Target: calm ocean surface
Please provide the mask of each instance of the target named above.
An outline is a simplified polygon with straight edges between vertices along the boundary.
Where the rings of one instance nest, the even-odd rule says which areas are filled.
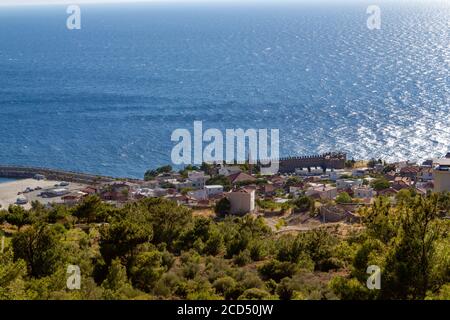
[[[14,179],[2,178],[0,176],[0,184],[3,183],[5,183],[15,181]]]
[[[380,157],[388,160],[421,159],[442,155],[450,150],[450,72],[449,1],[425,1],[421,4],[394,4],[380,3],[382,18],[381,30],[369,30],[366,25],[366,4],[333,6],[219,7],[142,5],[116,6],[82,6],[82,29],[74,32],[66,29],[66,7],[16,8],[0,8],[0,164],[34,165],[112,175],[141,177],[146,169],[170,162],[170,153],[174,143],[170,141],[171,132],[177,128],[192,129],[194,120],[203,120],[204,128],[279,128],[281,154],[292,155],[341,150],[356,158]]]

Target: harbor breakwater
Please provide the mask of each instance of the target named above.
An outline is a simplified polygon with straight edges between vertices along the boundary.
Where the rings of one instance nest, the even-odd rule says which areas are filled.
[[[47,180],[64,181],[76,183],[91,184],[104,183],[111,182],[118,179],[111,177],[90,174],[75,172],[66,171],[55,169],[44,168],[34,167],[16,166],[8,165],[0,165],[0,177],[4,178],[19,179],[35,178],[37,175],[44,176]]]

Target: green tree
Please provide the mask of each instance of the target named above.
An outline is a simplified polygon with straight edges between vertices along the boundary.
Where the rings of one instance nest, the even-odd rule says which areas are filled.
[[[346,192],[342,192],[337,196],[335,201],[339,204],[352,203],[353,200],[352,199],[350,195]]]
[[[258,270],[263,279],[266,280],[272,279],[278,282],[282,279],[286,277],[292,277],[296,273],[298,269],[296,264],[289,262],[281,262],[277,260],[273,259],[260,266]]]
[[[232,188],[230,180],[226,177],[222,175],[218,175],[211,178],[206,181],[206,185],[222,185],[224,189],[224,191],[228,191]]]
[[[59,234],[50,226],[41,224],[31,226],[24,231],[18,232],[12,237],[12,245],[14,253],[14,257],[15,261],[22,259],[27,263],[28,271],[31,276],[38,278],[52,274],[61,262],[63,257],[61,244]]]
[[[260,289],[256,288],[252,288],[247,290],[239,297],[239,300],[267,300],[271,299],[271,295],[267,291]]]
[[[311,197],[305,196],[301,196],[299,197],[293,201],[293,203],[297,211],[301,212],[305,212],[309,211],[310,212],[314,212],[315,208],[315,201]]]
[[[294,294],[294,289],[292,285],[292,279],[288,278],[283,278],[277,286],[276,288],[276,292],[280,299],[281,300],[291,300]]]
[[[134,286],[146,292],[151,292],[152,289],[155,283],[159,280],[166,270],[166,269],[163,265],[163,257],[162,253],[156,250],[145,252],[138,254],[131,268],[130,273],[132,282]]]
[[[100,252],[108,267],[114,259],[119,258],[128,263],[134,254],[137,246],[146,243],[150,243],[153,235],[152,225],[148,221],[143,213],[139,211],[125,210],[125,214],[122,216],[115,217],[110,224],[102,227],[100,231],[100,240],[99,242]]]
[[[166,166],[162,166],[154,170],[149,170],[145,172],[144,176],[144,180],[148,181],[153,179],[160,174],[164,173],[168,173],[172,172],[172,167],[169,165],[164,165]]]
[[[380,294],[381,298],[396,299],[425,299],[427,292],[435,286],[441,287],[442,283],[436,283],[433,278],[433,262],[435,255],[437,242],[445,234],[441,222],[436,219],[439,217],[438,206],[438,197],[435,193],[434,195],[427,197],[416,196],[411,202],[402,204],[397,208],[398,228],[398,233],[396,239],[391,249],[387,254],[384,275],[384,284]]]
[[[230,213],[231,208],[231,204],[229,200],[225,197],[224,197],[217,202],[215,206],[215,211],[218,215],[223,216]]]
[[[397,232],[397,227],[393,218],[393,209],[389,199],[385,197],[379,197],[375,199],[375,200],[371,208],[366,208],[362,210],[361,214],[364,223],[367,229],[367,233],[372,237],[381,241],[387,245],[396,234]]]
[[[0,252],[0,300],[19,300],[27,298],[25,285],[25,281],[27,270],[26,264],[24,260],[18,260],[14,262],[13,257],[13,253],[10,247],[9,249],[4,252]]]
[[[448,222],[440,219],[439,200],[439,195],[435,194],[424,196],[417,195],[409,196],[405,194],[395,206],[391,205],[387,199],[383,198],[377,199],[372,207],[363,211],[363,222],[366,227],[364,235],[364,241],[355,255],[353,263],[352,278],[335,283],[336,288],[341,288],[340,295],[351,296],[351,292],[360,288],[355,281],[364,286],[367,276],[365,272],[368,265],[376,264],[382,269],[382,289],[375,293],[375,298],[386,299],[425,299],[430,292],[436,292],[450,281],[450,259],[446,258],[449,252],[448,248],[450,243],[448,237],[450,228]],[[344,295],[342,291],[348,291]]]
[[[384,178],[380,178],[373,180],[371,183],[372,188],[377,191],[384,190],[384,189],[388,189],[390,186],[390,184],[388,180]]]
[[[224,244],[223,235],[216,229],[212,229],[205,244],[204,251],[207,254],[213,255],[217,255],[223,251],[224,249]]]
[[[355,279],[347,279],[339,276],[335,277],[330,281],[329,286],[341,299],[346,300],[368,300],[371,296],[368,289],[362,283]]]
[[[214,166],[215,165],[204,162],[202,162],[200,169],[204,172],[209,175],[212,175],[214,170]]]
[[[34,218],[30,210],[25,210],[23,207],[19,206],[13,205],[9,207],[8,212],[5,219],[7,222],[18,227],[19,232],[22,226],[30,224],[34,221]]]
[[[79,204],[73,209],[73,216],[77,217],[78,219],[83,220],[89,223],[97,221],[105,221],[108,216],[109,206],[103,203],[101,199],[96,195],[88,196]]]
[[[187,226],[191,224],[193,219],[192,216],[192,212],[189,208],[179,205],[175,202],[162,199],[145,199],[131,207],[130,210],[135,210],[135,206],[142,213],[146,220],[150,222],[153,229],[153,236],[152,243],[156,244],[165,243],[169,249],[173,249],[175,243]]]
[[[126,269],[121,263],[119,259],[113,260],[109,269],[108,274],[106,278],[102,283],[102,287],[104,290],[103,294],[103,298],[109,300],[120,300],[129,298],[135,296],[137,292],[133,288],[127,277]]]
[[[212,285],[216,292],[224,296],[234,291],[238,284],[237,284],[236,280],[229,276],[226,276],[216,279]]]

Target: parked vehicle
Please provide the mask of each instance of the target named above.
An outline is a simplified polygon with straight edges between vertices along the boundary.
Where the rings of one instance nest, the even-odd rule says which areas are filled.
[[[27,199],[23,197],[19,197],[18,199],[17,197],[16,204],[19,205],[23,205],[28,203],[28,200]]]

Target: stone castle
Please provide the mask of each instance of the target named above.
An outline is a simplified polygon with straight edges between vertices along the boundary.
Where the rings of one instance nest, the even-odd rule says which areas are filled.
[[[319,167],[325,169],[344,169],[346,160],[346,154],[341,152],[331,152],[323,154],[308,156],[288,157],[279,159],[279,172],[283,174],[288,173],[294,173],[296,169],[303,168]]]

